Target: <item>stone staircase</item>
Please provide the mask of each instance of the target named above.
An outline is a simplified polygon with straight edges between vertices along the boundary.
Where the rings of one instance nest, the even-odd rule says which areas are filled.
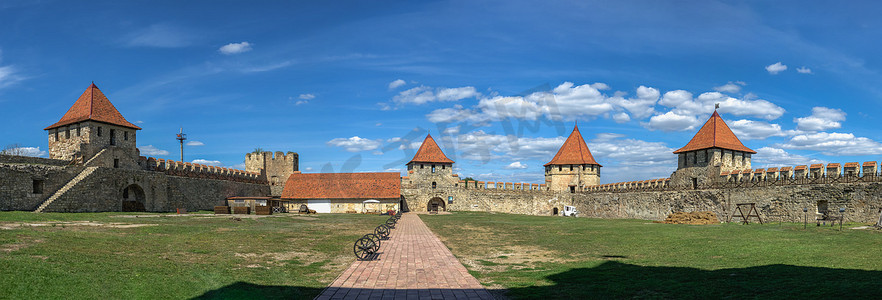
[[[74,187],[80,182],[85,179],[93,173],[99,167],[86,167],[83,171],[66,184],[40,205],[34,212],[38,213],[42,212],[57,199],[64,195],[66,192]]]

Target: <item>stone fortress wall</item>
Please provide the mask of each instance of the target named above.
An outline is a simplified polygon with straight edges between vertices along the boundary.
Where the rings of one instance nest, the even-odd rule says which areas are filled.
[[[812,223],[817,216],[826,212],[838,217],[840,208],[845,208],[844,219],[849,222],[876,222],[882,207],[882,176],[876,162],[852,163],[835,163],[721,172],[717,179],[696,187],[670,185],[671,178],[614,183],[590,186],[584,191],[571,192],[550,190],[539,184],[474,181],[461,181],[456,174],[449,175],[458,181],[453,187],[432,187],[428,184],[413,181],[413,173],[402,180],[402,194],[410,210],[427,211],[427,203],[433,199],[445,202],[444,209],[454,211],[479,211],[537,215],[552,215],[563,210],[564,205],[575,206],[582,217],[610,218],[632,218],[652,220],[661,220],[674,211],[713,211],[724,221],[729,220],[735,212],[735,205],[741,203],[755,203],[764,220],[798,222],[808,219]]]
[[[83,165],[73,161],[0,155],[0,210],[20,210],[54,212],[80,212],[125,211],[124,202],[139,202],[145,211],[173,211],[178,208],[193,210],[207,210],[216,205],[223,205],[225,198],[236,196],[266,196],[271,193],[265,178],[253,172],[159,159],[140,157],[136,163],[118,162],[115,168],[113,162],[102,161],[101,157],[113,147],[105,149]]]

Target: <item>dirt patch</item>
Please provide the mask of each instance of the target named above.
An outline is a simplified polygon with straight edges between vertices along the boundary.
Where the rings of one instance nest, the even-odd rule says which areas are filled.
[[[656,221],[656,223],[675,224],[704,225],[721,224],[715,213],[708,211],[700,211],[698,212],[675,212],[671,214],[663,221]]]
[[[28,237],[19,237],[22,238],[22,241],[16,243],[0,245],[0,252],[5,252],[7,253],[17,251],[26,248],[35,244],[45,242],[41,239],[35,239]]]
[[[27,223],[23,222],[13,223],[6,223],[0,224],[0,229],[5,230],[21,229],[28,227],[49,227],[64,228],[69,226],[72,227],[94,227],[117,228],[132,228],[152,226],[156,226],[159,224],[140,224],[118,223],[105,223],[90,221],[71,221],[67,222],[63,221],[50,221],[46,222],[41,222]]]
[[[494,251],[486,255],[470,255],[460,258],[460,261],[471,270],[482,272],[500,272],[508,270],[517,270],[531,268],[535,268],[538,263],[555,262],[567,262],[576,261],[580,260],[576,258],[566,259],[561,257],[555,252],[537,247],[521,246],[514,246],[500,250]]]

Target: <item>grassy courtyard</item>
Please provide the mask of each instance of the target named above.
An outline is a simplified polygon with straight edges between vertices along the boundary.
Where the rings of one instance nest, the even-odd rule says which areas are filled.
[[[141,214],[136,217],[130,213],[65,214],[18,212],[0,212],[0,279],[0,298],[39,299],[179,299],[199,297],[208,299],[251,298],[312,299],[353,261],[352,242],[385,220],[385,216],[345,214],[300,216],[285,214],[259,218],[197,214],[178,216],[171,214]]]
[[[690,299],[743,298],[882,298],[882,285],[878,282],[882,274],[882,233],[874,230],[855,230],[810,226],[803,231],[803,224],[725,225],[681,225],[659,224],[641,220],[610,220],[460,212],[449,215],[421,215],[422,220],[438,235],[475,277],[489,288],[507,289],[506,296],[514,299],[601,298],[686,298]],[[844,224],[854,226],[865,224]]]

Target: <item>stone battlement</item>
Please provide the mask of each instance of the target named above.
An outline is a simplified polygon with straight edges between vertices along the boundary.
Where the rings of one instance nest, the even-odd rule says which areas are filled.
[[[621,182],[591,186],[586,188],[587,191],[608,192],[620,192],[643,191],[641,190],[650,191],[664,190],[670,188],[670,178],[660,178],[658,179],[654,179],[638,181]]]
[[[223,180],[248,183],[266,184],[266,178],[262,178],[258,172],[247,172],[242,170],[199,164],[169,160],[140,156],[138,163],[143,170],[153,171],[166,173],[167,175],[194,178]]]
[[[458,188],[463,189],[492,190],[503,190],[526,191],[544,191],[547,189],[545,184],[516,183],[475,181],[469,181],[459,180]]]
[[[876,161],[870,161],[860,164],[857,162],[849,162],[844,164],[836,163],[803,165],[799,165],[794,167],[778,167],[754,169],[724,171],[720,173],[718,182],[728,183],[745,182],[770,181],[791,181],[803,179],[837,179],[845,177],[857,178],[872,177],[878,177],[880,176]]]

